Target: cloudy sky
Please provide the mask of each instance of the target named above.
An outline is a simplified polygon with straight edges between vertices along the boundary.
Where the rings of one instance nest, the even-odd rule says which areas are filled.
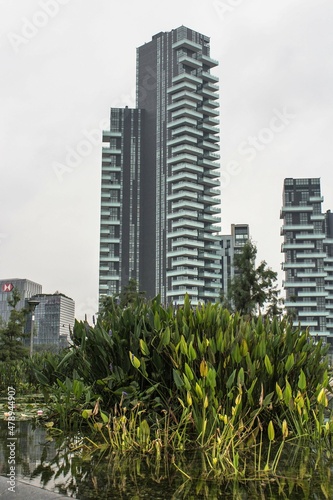
[[[1,102],[0,138],[1,149],[0,278],[26,278],[42,284],[44,293],[60,291],[76,300],[76,317],[90,316],[97,310],[100,194],[101,130],[107,126],[110,106],[134,106],[136,47],[148,42],[154,34],[184,25],[211,37],[211,56],[221,63],[214,72],[220,77],[221,133],[222,232],[228,235],[231,223],[249,223],[252,237],[258,248],[258,257],[279,273],[280,286],[283,277],[279,267],[282,261],[279,212],[281,207],[284,177],[320,177],[325,210],[333,208],[332,160],[333,156],[333,1],[327,0],[171,0],[167,2],[125,0],[121,2],[78,0],[0,0],[1,30],[0,34]]]

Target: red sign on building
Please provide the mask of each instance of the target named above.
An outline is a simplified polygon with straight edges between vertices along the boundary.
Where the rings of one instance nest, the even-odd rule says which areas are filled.
[[[1,290],[3,291],[1,292],[10,292],[12,291],[14,287],[12,283],[4,283],[6,284],[2,284]]]

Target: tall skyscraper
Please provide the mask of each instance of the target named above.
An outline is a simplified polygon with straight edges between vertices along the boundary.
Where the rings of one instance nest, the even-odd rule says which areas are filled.
[[[150,297],[160,294],[162,302],[182,304],[186,293],[190,295],[193,304],[203,301],[217,301],[221,286],[221,265],[219,253],[219,197],[219,143],[218,78],[210,72],[219,63],[210,57],[210,42],[208,37],[182,26],[172,31],[155,35],[152,40],[137,49],[136,90],[137,96],[136,109],[111,109],[110,131],[103,133],[103,141],[108,146],[103,148],[102,178],[100,265],[100,296],[118,293],[132,277],[137,280],[141,289]]]
[[[323,214],[321,206],[323,200],[319,178],[304,178],[298,179],[288,178],[284,181],[282,216],[283,222],[281,233],[285,238],[281,248],[285,255],[283,266],[285,273],[284,287],[286,292],[286,309],[295,313],[295,323],[299,322],[301,328],[307,328],[316,337],[323,337],[324,341],[333,342],[333,278],[332,274],[333,258],[333,238],[333,221],[330,212]]]
[[[325,280],[326,302],[327,315],[326,318],[326,329],[330,332],[331,338],[332,350],[333,348],[333,214],[329,209],[325,214],[325,219],[326,237],[324,241],[325,260],[324,261],[324,270],[326,273]],[[333,362],[333,355],[332,360]]]

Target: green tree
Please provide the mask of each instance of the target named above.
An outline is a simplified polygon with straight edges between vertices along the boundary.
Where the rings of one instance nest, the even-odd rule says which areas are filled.
[[[138,304],[144,301],[145,292],[139,291],[137,282],[135,279],[131,278],[126,286],[122,290],[119,296],[119,304],[121,308],[129,306],[131,304]]]
[[[112,318],[117,317],[123,309],[129,306],[142,306],[146,301],[145,296],[145,292],[138,291],[138,284],[135,279],[130,279],[128,284],[124,287],[119,295],[111,295],[102,297],[99,308],[98,317],[102,324],[107,328],[111,328],[113,322]]]
[[[28,311],[25,309],[17,310],[17,305],[20,300],[20,296],[18,291],[15,287],[12,292],[12,296],[8,299],[8,303],[12,308],[9,319],[7,324],[0,327],[0,361],[11,361],[24,358],[28,356],[28,349],[24,346],[22,341],[25,336],[24,332]]]
[[[277,278],[277,273],[267,266],[266,261],[262,261],[257,268],[255,263],[257,252],[257,247],[249,240],[244,246],[242,252],[235,255],[233,263],[235,270],[235,275],[229,284],[228,291],[227,300],[224,300],[224,304],[230,309],[238,311],[241,315],[247,315],[251,316],[256,313],[261,313],[264,306],[266,307],[266,313],[271,316],[281,314],[281,301],[279,298],[279,291],[276,284]]]

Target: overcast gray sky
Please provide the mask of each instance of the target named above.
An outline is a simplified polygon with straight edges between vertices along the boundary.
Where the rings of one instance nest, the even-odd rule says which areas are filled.
[[[320,177],[325,210],[333,208],[332,162],[333,152],[333,2],[329,0],[172,0],[166,2],[125,0],[121,2],[77,0],[0,0],[1,31],[0,35],[1,101],[0,139],[1,148],[0,278],[27,278],[42,284],[44,293],[60,291],[76,300],[76,317],[90,316],[97,310],[100,194],[101,132],[108,120],[111,106],[134,106],[136,47],[148,42],[154,34],[184,25],[211,37],[211,56],[221,63],[214,71],[220,78],[221,129],[222,232],[228,235],[231,223],[249,223],[252,237],[258,248],[258,257],[279,273],[279,285],[283,277],[279,267],[282,260],[279,212],[281,208],[284,177]]]

